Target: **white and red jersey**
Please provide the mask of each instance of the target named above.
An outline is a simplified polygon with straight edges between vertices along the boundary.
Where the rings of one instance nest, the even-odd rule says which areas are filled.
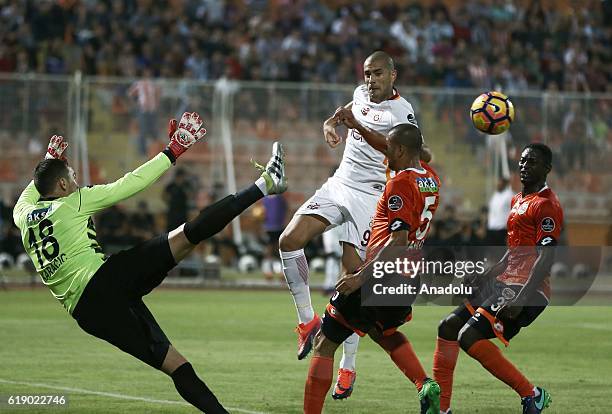
[[[342,160],[339,167],[334,175],[339,181],[348,186],[363,192],[377,195],[381,193],[389,177],[385,157],[381,152],[370,146],[356,130],[349,129]],[[396,125],[406,123],[417,124],[413,108],[409,103],[394,90],[394,95],[387,100],[377,103],[371,102],[365,84],[356,88],[353,95],[352,110],[354,116],[359,123],[385,135]]]

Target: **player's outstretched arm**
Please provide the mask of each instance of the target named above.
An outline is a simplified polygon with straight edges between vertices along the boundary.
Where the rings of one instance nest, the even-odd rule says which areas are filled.
[[[400,230],[398,231],[392,232],[389,240],[386,245],[382,248],[374,258],[368,262],[355,274],[346,274],[341,277],[336,284],[336,289],[340,294],[348,295],[361,287],[374,273],[374,263],[380,261],[395,261],[397,252],[390,247],[406,246],[408,243],[408,230]]]
[[[466,276],[465,281],[466,284],[473,287],[478,288],[485,282],[493,279],[500,275],[507,268],[509,253],[508,249],[499,261],[486,271],[482,274],[474,273],[472,275]]]
[[[118,203],[134,195],[143,190],[159,179],[162,174],[167,171],[178,158],[195,143],[204,137],[206,131],[203,126],[203,122],[197,113],[185,112],[181,118],[180,122],[173,120],[169,121],[168,133],[170,141],[165,150],[133,171],[126,174],[115,182],[103,185],[98,185],[78,190],[78,210],[86,214],[90,214]]]
[[[40,197],[40,194],[36,188],[33,179],[20,195],[13,210],[13,219],[16,225],[19,227],[18,223],[24,220],[27,213],[31,210],[30,207],[36,204]],[[66,160],[64,153],[68,146],[68,142],[66,142],[62,136],[53,135],[50,140],[44,159],[57,159]]]

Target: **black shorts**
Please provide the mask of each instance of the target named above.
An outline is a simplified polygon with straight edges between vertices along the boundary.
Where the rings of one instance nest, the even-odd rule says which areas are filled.
[[[166,233],[129,249],[110,256],[94,275],[85,288],[72,314],[81,328],[90,334],[106,341],[157,369],[161,367],[170,346],[170,342],[141,298],[150,292],[161,283],[168,273],[176,264],[170,250]]]
[[[549,302],[543,294],[536,292],[535,297],[530,299],[530,306],[525,306],[516,319],[500,320],[496,318],[497,311],[508,301],[513,299],[522,289],[522,285],[508,285],[502,282],[495,281],[474,296],[465,300],[463,304],[456,308],[453,313],[463,321],[480,332],[487,339],[497,338],[507,346],[510,340],[518,334],[521,328],[529,326],[544,310]]]
[[[398,327],[411,319],[412,311],[412,306],[361,306],[361,288],[347,296],[341,295],[336,291],[328,304],[323,318],[322,329],[325,337],[336,343],[343,343],[354,331],[361,337],[375,329],[382,335],[390,335],[396,331]]]

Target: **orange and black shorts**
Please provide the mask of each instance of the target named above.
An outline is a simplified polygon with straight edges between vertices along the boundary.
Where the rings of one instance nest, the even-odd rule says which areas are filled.
[[[398,327],[409,321],[412,316],[412,306],[361,306],[361,288],[354,292],[347,296],[335,292],[326,308],[323,319],[322,330],[326,338],[337,343],[342,343],[354,332],[361,336],[375,330],[384,335],[390,335],[396,331]]]
[[[508,347],[509,342],[522,328],[530,325],[544,310],[548,304],[548,299],[542,294],[536,291],[528,306],[524,307],[516,319],[500,320],[496,315],[500,308],[516,297],[522,288],[522,285],[510,285],[496,281],[489,286],[485,287],[476,295],[465,300],[466,301],[452,312],[470,326],[474,327],[487,339],[497,338]]]

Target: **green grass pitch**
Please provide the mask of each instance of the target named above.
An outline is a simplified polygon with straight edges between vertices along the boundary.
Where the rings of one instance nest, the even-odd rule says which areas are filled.
[[[309,361],[297,361],[294,328],[296,317],[290,295],[284,291],[228,291],[158,290],[147,297],[146,302],[173,343],[190,361],[223,403],[237,413],[301,413],[304,383]],[[45,289],[0,291],[0,395],[21,394],[66,394],[69,399],[69,407],[58,409],[12,409],[0,404],[0,412],[125,413],[180,413],[197,412],[192,407],[167,401],[181,401],[170,379],[111,346],[84,333]],[[504,353],[533,381],[549,390],[554,401],[547,413],[611,413],[612,357],[612,307],[550,307],[531,327],[524,330]],[[418,413],[418,403],[414,387],[395,367],[386,354],[367,339],[361,341],[357,362],[358,375],[354,395],[346,401],[334,401],[328,396],[325,413]],[[521,413],[520,401],[513,391],[495,379],[466,355],[461,354],[456,372],[453,410],[455,414],[494,413]],[[413,321],[402,328],[411,341],[427,371],[431,370],[437,323],[451,308],[431,307],[415,307]],[[322,310],[326,299],[315,292],[313,298],[316,309]]]

